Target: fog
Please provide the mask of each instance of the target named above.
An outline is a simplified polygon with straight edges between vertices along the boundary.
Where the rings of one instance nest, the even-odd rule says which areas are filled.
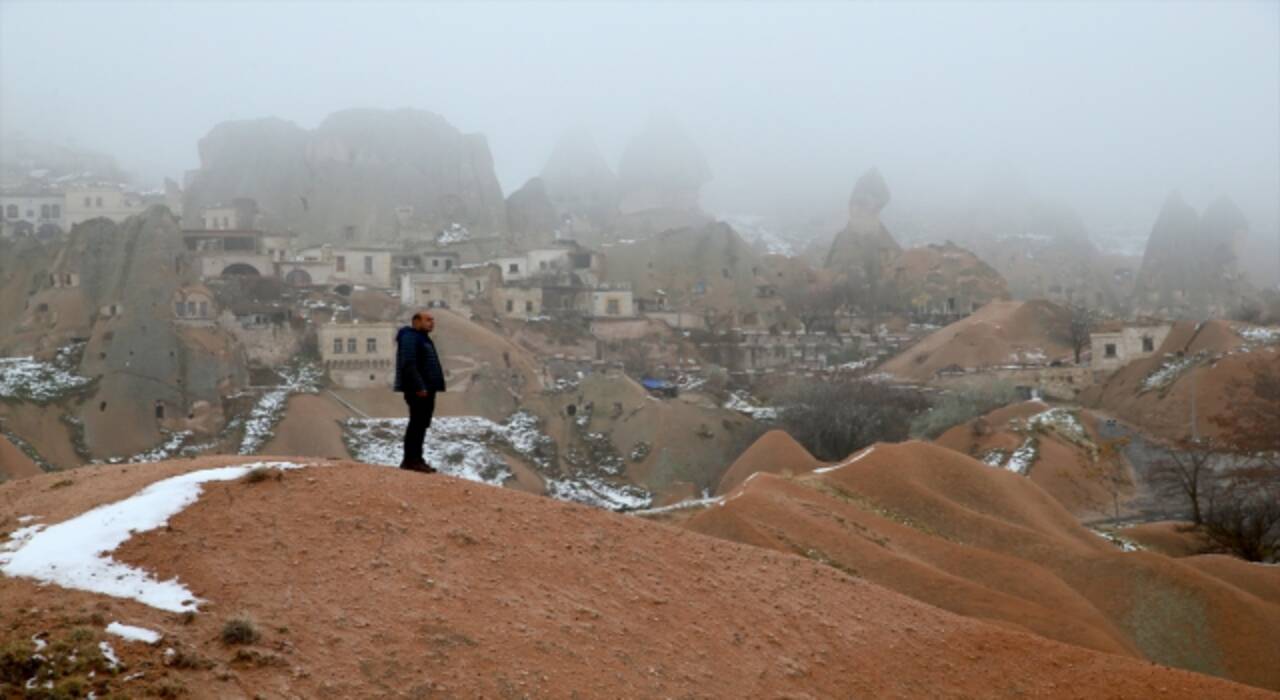
[[[196,141],[220,121],[275,115],[312,128],[333,111],[351,107],[416,107],[438,112],[461,130],[487,135],[504,190],[510,192],[539,171],[556,138],[567,126],[586,125],[615,164],[629,136],[654,112],[677,116],[706,153],[716,179],[703,191],[703,207],[716,214],[769,214],[795,221],[842,211],[856,176],[874,164],[886,175],[898,213],[954,206],[995,182],[1071,205],[1093,230],[1148,230],[1164,195],[1176,187],[1198,208],[1220,192],[1236,199],[1257,233],[1276,234],[1280,193],[1280,10],[1276,3],[1108,3],[728,4],[438,4],[188,2],[184,3],[11,2],[0,4],[0,116],[4,133],[49,138],[109,152],[144,185],[197,166]]]

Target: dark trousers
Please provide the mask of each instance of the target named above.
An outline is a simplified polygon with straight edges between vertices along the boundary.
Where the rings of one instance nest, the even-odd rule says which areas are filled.
[[[435,393],[430,391],[426,397],[419,397],[413,393],[405,392],[404,398],[409,410],[409,420],[404,439],[404,454],[401,466],[423,462],[423,445],[426,431],[430,426],[434,412],[435,398]]]

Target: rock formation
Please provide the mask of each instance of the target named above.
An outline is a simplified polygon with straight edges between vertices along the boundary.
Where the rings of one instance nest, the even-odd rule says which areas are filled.
[[[619,166],[620,212],[625,215],[654,210],[698,211],[701,187],[711,180],[712,175],[705,156],[676,121],[666,118],[653,118],[631,141],[624,152]]]
[[[638,299],[655,299],[661,290],[671,306],[703,310],[716,314],[763,312],[781,302],[777,297],[761,297],[761,287],[774,282],[766,277],[768,270],[751,247],[728,224],[717,222],[696,228],[680,228],[657,233],[651,237],[607,247],[608,280],[628,283]]]
[[[885,266],[886,292],[882,302],[898,310],[929,314],[951,315],[972,313],[992,301],[1008,299],[1010,295],[1007,283],[1000,273],[973,253],[947,240],[944,244],[934,244],[912,248],[901,252]]]
[[[248,382],[244,356],[229,334],[211,326],[175,324],[173,300],[179,288],[195,281],[189,268],[182,265],[183,247],[177,219],[162,207],[154,207],[119,224],[101,217],[76,226],[38,275],[29,278],[21,317],[1,324],[8,332],[4,342],[7,352],[45,357],[73,343],[84,342],[76,372],[94,380],[87,393],[69,400],[61,409],[80,429],[81,448],[94,457],[129,456],[162,443],[163,431],[194,431],[208,437],[223,426],[222,397],[235,393]]]
[[[880,220],[880,213],[890,200],[890,193],[878,169],[873,168],[858,179],[849,201],[849,220],[846,228],[839,233],[833,242],[824,267],[839,271],[866,274],[871,270],[881,268],[902,250]]]
[[[512,193],[506,201],[507,229],[515,245],[525,248],[546,245],[555,240],[561,223],[543,180],[535,177],[531,179],[520,189]]]
[[[566,132],[557,143],[541,174],[547,193],[560,216],[566,217],[572,228],[597,230],[607,227],[618,215],[618,179],[588,131],[579,129]]]
[[[1247,229],[1244,217],[1229,199],[1219,198],[1201,216],[1174,191],[1166,200],[1152,230],[1135,284],[1134,305],[1139,312],[1187,318],[1203,318],[1224,315],[1234,309],[1246,292],[1244,281],[1238,272],[1236,250]]]
[[[456,222],[475,233],[503,233],[506,229],[504,203],[486,140],[480,135],[462,134],[437,114],[415,110],[347,110],[331,115],[312,132],[277,118],[221,123],[200,141],[201,168],[193,174],[183,208],[188,219],[198,216],[202,208],[244,197],[257,200],[270,226],[295,230],[312,241],[388,239],[408,230],[434,233]]]
[[[870,311],[890,309],[907,312],[948,315],[967,314],[990,301],[1008,298],[1008,287],[1001,275],[971,252],[950,242],[903,250],[882,223],[880,213],[890,200],[890,193],[879,171],[873,167],[859,179],[850,197],[848,225],[835,237],[826,259],[825,268],[852,287],[861,307]]]

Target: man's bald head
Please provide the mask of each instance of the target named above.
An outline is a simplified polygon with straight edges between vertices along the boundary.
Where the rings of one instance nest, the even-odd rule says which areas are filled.
[[[411,326],[416,330],[431,332],[434,328],[435,321],[433,315],[426,311],[418,311],[413,316],[411,320]]]

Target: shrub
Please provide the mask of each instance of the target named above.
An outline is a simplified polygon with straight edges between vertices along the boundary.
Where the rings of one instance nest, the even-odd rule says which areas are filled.
[[[229,620],[224,624],[221,634],[222,642],[229,645],[242,644],[251,644],[257,641],[260,635],[253,621],[246,617],[237,617]]]
[[[775,403],[779,410],[778,423],[818,459],[829,461],[839,460],[876,441],[901,441],[908,438],[908,427],[912,419],[928,407],[927,399],[915,389],[862,380],[822,380],[799,383],[783,391]]]
[[[950,428],[1006,405],[1017,402],[1020,398],[1015,386],[1003,381],[979,386],[967,386],[943,394],[935,400],[929,410],[915,417],[910,424],[910,433],[913,437],[932,440],[943,434]]]

